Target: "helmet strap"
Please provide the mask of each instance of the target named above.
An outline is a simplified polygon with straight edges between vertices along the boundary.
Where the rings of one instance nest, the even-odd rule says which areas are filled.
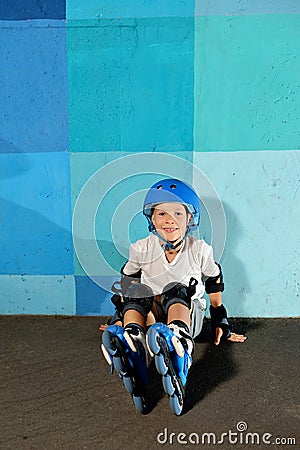
[[[150,232],[151,232],[161,240],[164,244],[163,247],[162,245],[164,251],[171,250],[176,250],[184,241],[188,235],[190,231],[190,224],[187,225],[187,228],[185,233],[181,240],[176,244],[174,244],[171,242],[167,240],[158,233],[149,216],[146,216],[148,221],[148,228]]]
[[[180,241],[176,244],[174,244],[171,242],[167,240],[160,235],[155,228],[152,231],[152,233],[158,237],[164,244],[163,243],[162,247],[164,251],[171,250],[175,250],[180,246],[181,246],[184,241],[188,235],[189,231],[189,229],[188,227],[184,235]]]

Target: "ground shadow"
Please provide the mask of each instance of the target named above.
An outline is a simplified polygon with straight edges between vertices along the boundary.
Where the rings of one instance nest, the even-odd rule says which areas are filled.
[[[153,359],[148,369],[149,381],[146,390],[145,401],[146,399],[147,409],[146,414],[152,413],[152,411],[157,405],[164,396],[164,392],[162,384],[162,380],[161,375],[157,372],[154,361]]]
[[[218,346],[214,345],[212,337],[210,320],[206,319],[204,323],[201,334],[196,338],[195,343],[207,343],[205,351],[201,359],[195,361],[191,367],[188,376],[185,394],[185,402],[183,414],[185,414],[195,407],[203,398],[215,389],[219,385],[237,375],[239,368],[238,362],[235,361],[234,354],[234,349],[235,345],[241,345],[228,342],[223,342]],[[258,322],[245,318],[231,319],[231,327],[233,332],[247,335],[247,331],[263,326],[262,322]]]
[[[233,377],[237,372],[237,366],[233,358],[233,349],[227,344],[219,346],[215,346],[211,341],[207,345],[203,358],[195,362],[190,369],[187,383],[184,409],[183,413],[186,413],[190,410],[206,396],[210,392],[221,383]]]

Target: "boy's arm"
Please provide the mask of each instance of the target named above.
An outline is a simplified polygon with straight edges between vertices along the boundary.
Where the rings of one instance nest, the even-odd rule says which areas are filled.
[[[205,292],[209,295],[211,307],[210,308],[210,312],[215,345],[219,345],[222,337],[226,340],[234,342],[243,342],[247,339],[245,336],[233,333],[230,331],[230,327],[228,322],[226,309],[222,303],[222,293],[224,290],[224,285],[221,265],[214,261],[212,248],[208,246],[207,248],[209,249],[206,253],[206,257],[203,261],[202,268],[203,279],[205,286]]]
[[[209,294],[210,303],[213,308],[216,308],[222,306],[222,292],[217,292],[213,293]],[[247,339],[246,336],[240,334],[232,333],[231,331],[230,336],[226,338],[227,341],[236,342],[243,342]],[[220,327],[216,327],[215,331],[214,342],[215,345],[219,345],[219,344],[224,333],[223,329]]]

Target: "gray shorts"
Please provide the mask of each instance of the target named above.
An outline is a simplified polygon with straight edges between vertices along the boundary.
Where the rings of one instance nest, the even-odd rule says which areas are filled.
[[[205,316],[206,304],[206,300],[202,298],[200,299],[192,299],[191,318],[190,333],[192,337],[192,338],[196,338],[200,333],[202,329],[204,317]]]

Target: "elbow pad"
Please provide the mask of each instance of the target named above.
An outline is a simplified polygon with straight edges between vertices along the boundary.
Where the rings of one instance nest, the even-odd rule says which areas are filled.
[[[122,293],[124,295],[126,295],[127,292],[129,287],[133,284],[140,283],[141,281],[141,270],[135,273],[130,275],[126,275],[124,272],[124,268],[126,264],[124,264],[120,271],[121,273],[121,279],[120,281]]]
[[[220,270],[219,275],[218,275],[214,277],[208,277],[205,282],[205,290],[207,294],[215,293],[224,291],[224,286],[222,270],[220,264],[216,263]]]
[[[111,300],[115,307],[117,312],[122,316],[124,308],[124,301],[122,297],[124,297],[128,291],[129,287],[133,284],[140,283],[141,271],[139,271],[132,275],[128,275],[124,274],[123,270],[125,266],[125,263],[120,271],[121,275],[121,279],[113,283],[111,289],[114,294],[111,298]]]
[[[130,275],[126,275],[123,270],[125,266],[125,264],[124,264],[120,271],[121,275],[121,279],[118,281],[114,282],[111,288],[114,293],[120,296],[125,296],[129,287],[133,284],[140,283],[141,277],[141,270],[140,270],[134,274]]]

